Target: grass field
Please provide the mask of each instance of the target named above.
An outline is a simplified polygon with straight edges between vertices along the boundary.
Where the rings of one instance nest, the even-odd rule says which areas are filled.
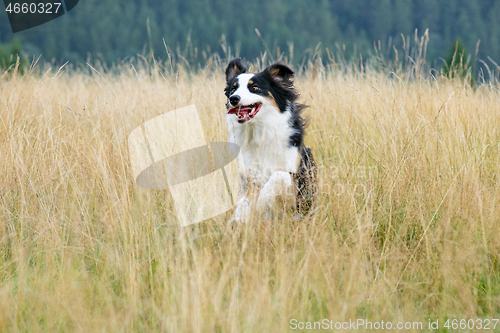
[[[438,320],[441,332],[447,319],[476,319],[500,318],[500,93],[497,85],[483,84],[473,88],[459,79],[407,77],[368,69],[314,68],[301,72],[296,80],[309,122],[306,144],[311,147],[319,166],[320,192],[314,213],[299,223],[291,223],[289,213],[271,223],[255,221],[233,230],[227,226],[230,213],[193,226],[179,228],[169,191],[141,189],[133,183],[126,139],[131,131],[147,120],[179,107],[195,104],[202,118],[205,135],[210,142],[227,140],[223,69],[155,74],[125,66],[120,74],[106,74],[104,70],[78,71],[47,67],[32,74],[3,76],[0,85],[0,332],[287,332],[296,326],[325,319],[333,323],[361,319],[392,324],[395,332],[397,323],[412,323],[407,332],[429,331],[429,323]],[[351,326],[343,331],[366,331],[364,325],[353,330]]]

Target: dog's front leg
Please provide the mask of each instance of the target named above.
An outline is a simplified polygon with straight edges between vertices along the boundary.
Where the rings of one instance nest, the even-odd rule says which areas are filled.
[[[233,216],[229,222],[230,223],[236,222],[240,223],[244,223],[248,222],[250,216],[251,210],[251,202],[249,196],[244,196],[246,197],[241,198],[238,203],[234,213]]]
[[[289,172],[281,171],[275,171],[271,176],[267,182],[263,187],[260,192],[257,202],[257,209],[262,212],[273,206],[278,198],[281,197],[286,200],[294,200],[293,181],[292,176]]]

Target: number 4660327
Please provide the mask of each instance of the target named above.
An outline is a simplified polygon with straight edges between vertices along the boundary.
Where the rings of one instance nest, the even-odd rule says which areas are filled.
[[[482,329],[484,330],[495,329],[500,319],[475,319],[477,320],[471,319],[466,320],[464,319],[459,320],[457,319],[449,319],[445,322],[444,327],[446,328],[455,330],[460,328],[461,329]]]
[[[13,3],[15,4],[9,3],[6,10],[9,14],[11,13],[20,14],[18,13],[29,14],[27,13],[34,14],[57,14],[60,8],[61,3]]]

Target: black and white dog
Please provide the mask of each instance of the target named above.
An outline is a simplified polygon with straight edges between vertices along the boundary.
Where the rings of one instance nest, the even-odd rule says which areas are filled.
[[[304,147],[304,130],[305,122],[301,115],[304,105],[295,103],[299,96],[293,85],[294,72],[288,67],[277,62],[256,75],[249,73],[239,57],[230,62],[226,70],[226,84],[225,93],[228,99],[226,117],[229,133],[229,141],[238,145],[241,149],[239,164],[247,184],[247,195],[240,200],[235,211],[232,221],[244,222],[248,220],[252,211],[267,212],[279,197],[294,200],[299,217],[306,213],[311,207],[317,187],[316,178],[317,172],[311,149]]]

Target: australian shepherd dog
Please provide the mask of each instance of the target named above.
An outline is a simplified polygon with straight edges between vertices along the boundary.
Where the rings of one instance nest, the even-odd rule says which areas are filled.
[[[258,74],[247,73],[247,69],[239,57],[230,62],[226,69],[226,79],[227,113],[226,117],[229,133],[229,141],[239,146],[241,150],[238,161],[242,176],[246,178],[246,194],[238,203],[231,221],[246,222],[255,211],[269,217],[271,209],[279,201],[289,203],[295,210],[294,217],[303,217],[311,208],[317,188],[317,171],[311,150],[304,145],[304,132],[305,122],[301,114],[305,106],[296,102],[299,96],[293,84],[294,72],[284,64],[278,63],[271,65]]]

